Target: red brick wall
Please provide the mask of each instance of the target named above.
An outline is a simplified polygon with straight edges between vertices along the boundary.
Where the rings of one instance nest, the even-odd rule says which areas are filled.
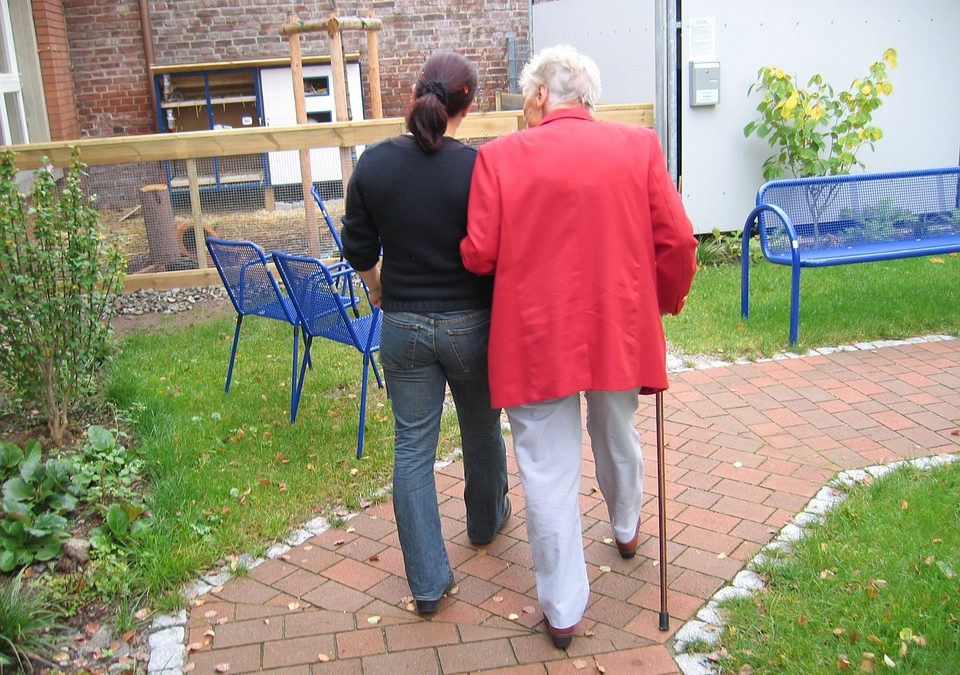
[[[72,81],[70,58],[62,0],[34,0],[32,8],[49,125],[50,137],[52,141],[70,140],[79,138],[80,134]]]
[[[379,41],[382,98],[385,116],[402,115],[416,71],[431,52],[439,48],[456,49],[477,63],[480,75],[478,110],[494,110],[495,91],[507,89],[507,35],[514,35],[519,43],[526,43],[529,35],[529,5],[527,0],[461,0],[454,2],[435,0],[319,0],[309,3],[279,2],[272,0],[150,0],[156,64],[162,65],[289,56],[289,44],[278,32],[290,13],[307,20],[322,20],[336,12],[340,17],[372,14],[384,21]],[[66,11],[80,123],[85,136],[103,136],[152,132],[155,128],[149,97],[137,2],[133,0],[63,0]],[[369,115],[370,105],[366,43],[360,33],[346,33],[344,43],[346,52],[361,52],[365,114]],[[325,33],[306,34],[302,39],[303,55],[329,55],[329,39]]]
[[[82,136],[87,137],[101,137],[150,133],[156,129],[149,91],[137,0],[62,0],[66,17],[76,103]]]

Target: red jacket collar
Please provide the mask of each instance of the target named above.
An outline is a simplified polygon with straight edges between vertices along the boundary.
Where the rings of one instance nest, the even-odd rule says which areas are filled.
[[[589,110],[579,107],[565,107],[553,111],[541,120],[540,125],[546,124],[561,119],[579,119],[589,121],[595,121]]]

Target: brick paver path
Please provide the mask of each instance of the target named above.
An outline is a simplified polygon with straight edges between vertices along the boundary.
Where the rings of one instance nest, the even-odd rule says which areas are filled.
[[[492,671],[528,674],[590,672],[659,674],[678,672],[667,643],[673,633],[750,559],[838,470],[960,450],[960,340],[947,340],[678,373],[666,395],[667,481],[670,633],[657,631],[658,590],[655,443],[652,399],[644,399],[638,418],[647,457],[644,540],[635,559],[621,560],[612,541],[605,506],[596,487],[590,449],[585,445],[581,497],[585,548],[592,588],[590,604],[569,652],[555,649],[544,632],[524,524],[524,497],[510,453],[512,520],[488,548],[472,547],[465,534],[461,462],[437,472],[443,527],[460,589],[442,602],[440,612],[428,621],[405,608],[407,594],[391,501],[366,509],[340,529],[328,531],[196,600],[189,609],[187,669],[199,673],[269,670],[287,673],[362,673],[366,675]]]

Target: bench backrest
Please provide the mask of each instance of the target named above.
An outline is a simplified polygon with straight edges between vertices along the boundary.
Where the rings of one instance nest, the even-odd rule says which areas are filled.
[[[944,237],[960,237],[960,166],[947,168],[890,173],[863,174],[778,180],[763,184],[757,196],[757,205],[766,204],[775,205],[784,211],[792,223],[800,251],[830,248],[854,248],[860,245]],[[762,249],[767,256],[790,255],[791,235],[779,217],[770,211],[763,211],[759,217],[759,230]]]

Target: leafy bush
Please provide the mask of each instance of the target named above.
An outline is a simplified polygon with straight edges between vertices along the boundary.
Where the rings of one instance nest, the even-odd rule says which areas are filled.
[[[139,479],[144,467],[143,460],[120,444],[115,434],[99,425],[93,425],[88,428],[85,441],[75,459],[77,466],[73,481],[76,493],[83,495],[86,502],[97,503],[107,499],[127,502],[142,503],[142,495],[132,487]]]
[[[105,242],[97,213],[82,188],[81,179],[84,167],[76,150],[60,190],[50,165],[40,170],[34,183],[30,203],[19,191],[14,156],[9,150],[0,151],[0,314],[5,318],[0,326],[0,377],[27,406],[45,410],[52,440],[60,447],[65,442],[71,412],[95,394],[103,366],[109,357],[111,341],[109,315],[122,285],[124,264],[118,246]]]
[[[63,514],[76,509],[77,501],[72,488],[73,463],[67,460],[50,459],[43,463],[41,447],[37,441],[30,441],[25,448],[25,453],[14,444],[0,443],[0,464],[9,468],[16,461],[17,473],[3,482],[2,491],[3,514],[0,523],[0,571],[8,572],[19,566],[28,565],[35,561],[49,561],[59,556],[62,544],[69,536],[69,524]]]
[[[848,89],[835,94],[833,87],[824,81],[820,74],[813,75],[805,88],[797,87],[792,76],[779,67],[765,66],[758,71],[757,80],[748,90],[748,95],[754,91],[762,95],[758,105],[759,119],[748,123],[744,129],[744,136],[756,135],[766,140],[778,151],[763,163],[763,177],[768,181],[788,174],[795,177],[847,174],[853,166],[864,166],[855,156],[863,145],[872,145],[883,136],[882,131],[872,124],[872,114],[882,103],[881,96],[892,94],[893,86],[888,79],[887,68],[896,68],[898,54],[890,47],[883,53],[883,58],[870,66],[868,75],[854,80]]]
[[[33,661],[38,657],[48,660],[48,656],[53,653],[55,646],[55,631],[61,628],[57,618],[57,614],[51,602],[42,595],[22,585],[21,576],[17,576],[0,584],[0,672],[4,672],[4,667],[15,665],[18,672],[33,671]]]
[[[698,236],[697,259],[698,266],[708,266],[740,263],[742,254],[742,232],[738,231],[730,232],[722,232],[716,227],[711,234]],[[755,246],[750,252],[751,261],[763,256]]]

